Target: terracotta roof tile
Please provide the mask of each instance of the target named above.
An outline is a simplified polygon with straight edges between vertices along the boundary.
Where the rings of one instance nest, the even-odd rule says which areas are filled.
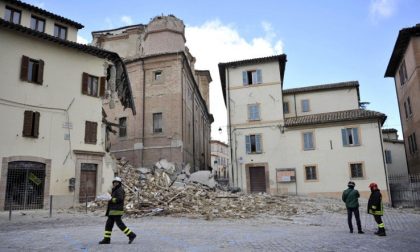
[[[283,94],[303,93],[306,92],[320,91],[334,89],[349,88],[354,87],[358,89],[359,85],[358,81],[349,81],[347,82],[343,82],[327,84],[318,85],[302,87],[289,89],[285,89],[283,90]]]

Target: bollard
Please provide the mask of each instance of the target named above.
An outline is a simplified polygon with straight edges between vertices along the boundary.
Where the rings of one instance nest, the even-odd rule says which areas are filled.
[[[50,209],[49,214],[50,219],[52,216],[52,208],[53,200],[52,202],[53,198],[53,195],[50,195],[50,207],[49,211]]]

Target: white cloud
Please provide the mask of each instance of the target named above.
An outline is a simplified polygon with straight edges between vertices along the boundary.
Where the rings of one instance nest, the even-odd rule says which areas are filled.
[[[378,19],[383,18],[387,18],[393,15],[396,9],[396,1],[394,0],[371,0],[371,3],[369,9],[369,13],[371,18],[375,23]]]
[[[122,16],[120,20],[122,20],[120,21],[126,25],[132,25],[133,23],[133,21],[131,17],[129,16]]]
[[[88,44],[89,43],[88,40],[79,35],[77,35],[77,42],[81,44]]]
[[[187,45],[193,55],[197,60],[195,68],[199,70],[210,70],[213,81],[210,85],[210,112],[214,115],[215,121],[212,125],[212,138],[224,141],[227,141],[226,130],[227,121],[226,119],[227,115],[222,93],[218,68],[218,63],[235,61],[259,57],[264,57],[283,53],[283,44],[281,40],[276,40],[276,35],[271,24],[267,22],[260,23],[265,34],[261,37],[257,37],[251,38],[249,42],[243,37],[239,33],[232,25],[226,25],[218,20],[213,20],[207,22],[200,26],[186,26],[186,33]],[[222,135],[217,131],[220,126],[223,131]]]

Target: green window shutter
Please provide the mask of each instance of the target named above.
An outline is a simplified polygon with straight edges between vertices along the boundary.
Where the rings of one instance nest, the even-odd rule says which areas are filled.
[[[251,153],[251,140],[249,135],[247,135],[246,137],[245,135],[246,141],[246,153],[249,153],[247,154]]]
[[[347,138],[347,133],[346,129],[341,129],[342,137],[343,146],[344,146],[348,145]]]
[[[21,66],[20,79],[23,81],[27,81],[28,79],[28,71],[29,61],[29,57],[23,55],[22,58],[21,62]]]
[[[243,71],[242,73],[243,81],[243,85],[248,85],[248,76],[246,71]]]
[[[262,83],[262,71],[258,69],[259,70],[256,70],[257,79],[257,83],[260,84]]]

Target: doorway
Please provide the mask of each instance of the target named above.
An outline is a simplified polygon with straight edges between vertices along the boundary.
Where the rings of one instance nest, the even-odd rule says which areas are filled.
[[[89,163],[81,163],[80,183],[79,196],[79,203],[83,203],[95,200],[96,194],[97,172],[97,164]]]
[[[265,167],[263,166],[257,166],[255,167],[249,167],[250,189],[250,193],[266,192],[266,184]]]

